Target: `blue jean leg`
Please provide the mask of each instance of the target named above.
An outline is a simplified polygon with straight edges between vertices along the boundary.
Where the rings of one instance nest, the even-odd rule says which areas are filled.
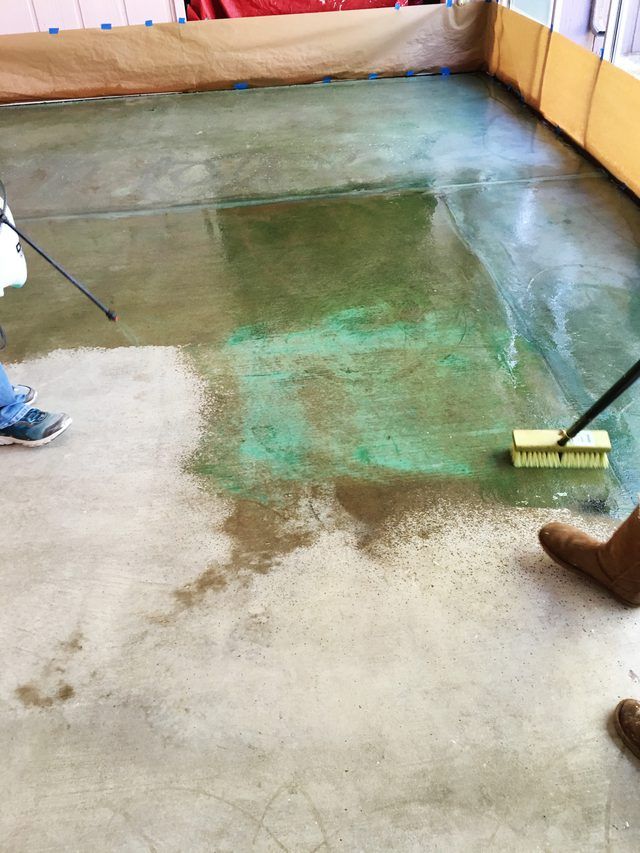
[[[24,398],[17,397],[5,371],[0,363],[0,429],[4,429],[14,424],[24,416],[31,406],[24,404]]]

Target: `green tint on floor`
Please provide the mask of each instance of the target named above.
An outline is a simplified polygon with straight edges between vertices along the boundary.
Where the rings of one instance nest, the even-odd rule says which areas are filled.
[[[228,258],[237,280],[235,295],[240,305],[229,310],[245,319],[218,349],[196,348],[197,366],[217,391],[213,428],[193,467],[236,495],[267,501],[280,497],[296,484],[329,482],[342,477],[383,481],[401,477],[424,481],[431,491],[446,494],[449,481],[467,481],[469,492],[508,502],[555,505],[567,496],[566,474],[555,472],[515,472],[505,454],[513,426],[528,422],[533,405],[553,422],[563,412],[554,387],[544,388],[545,363],[512,329],[491,278],[455,233],[446,205],[429,196],[407,196],[313,203],[227,212],[220,217]],[[571,500],[596,501],[615,510],[622,497],[610,474],[594,472],[583,475]]]
[[[597,180],[574,184],[552,182],[524,189],[511,187],[468,189],[449,195],[447,203],[462,234],[494,277],[503,300],[511,312],[513,325],[544,359],[568,403],[562,420],[570,422],[583,412],[640,358],[640,269],[638,264],[640,241],[640,210],[610,182]],[[600,419],[597,425],[610,431],[614,449],[610,459],[630,495],[640,492],[640,471],[638,467],[638,437],[640,433],[640,395],[638,385],[612,406]],[[542,420],[537,412],[534,427]],[[503,235],[500,241],[495,239],[496,232]]]
[[[114,327],[41,261],[30,258],[30,281],[24,291],[7,293],[0,305],[10,344],[6,359],[17,360],[59,348],[162,345],[183,347],[208,385],[207,431],[191,466],[215,490],[264,502],[279,502],[299,487],[334,483],[343,478],[418,487],[435,499],[462,491],[494,501],[525,506],[565,506],[622,514],[639,486],[637,429],[640,413],[636,395],[629,394],[602,422],[613,434],[613,472],[515,471],[507,458],[511,429],[565,426],[638,357],[640,215],[638,209],[495,84],[479,76],[467,75],[450,80],[387,81],[378,89],[359,82],[331,90],[309,87],[262,92],[249,103],[226,93],[109,102],[102,112],[96,104],[10,110],[4,114],[37,143],[46,116],[59,116],[64,133],[72,113],[86,116],[86,137],[105,147],[104,116],[117,117],[123,138],[136,132],[152,151],[175,144],[180,131],[196,134],[197,104],[212,108],[201,120],[210,129],[207,143],[197,142],[234,182],[189,183],[192,171],[161,174],[156,184],[141,178],[130,158],[121,161],[122,180],[111,196],[99,168],[91,184],[102,191],[103,211],[137,206],[138,214],[64,216],[76,212],[63,181],[58,198],[61,217],[30,220],[26,229],[120,313],[124,323]],[[251,193],[301,195],[318,190],[336,192],[335,198],[214,206],[233,195],[252,202]],[[246,112],[253,102],[265,123],[260,143],[273,165],[271,185],[260,183],[269,170],[249,142],[256,120]],[[88,182],[93,153],[70,141],[79,161],[71,181],[78,191]],[[308,122],[297,149],[281,120],[302,114]],[[347,137],[319,139],[316,170],[310,146],[314,133],[326,133],[330,118]],[[347,193],[356,184],[377,183],[388,191],[365,196]],[[211,118],[232,117],[237,134],[234,142]],[[36,184],[27,181],[25,206],[38,213]],[[171,203],[172,181],[182,189],[174,201],[190,205],[162,211],[152,207]],[[405,149],[388,149],[382,125],[397,145],[405,138]],[[407,124],[396,126],[401,103],[407,106]],[[390,116],[383,116],[384,97],[391,98]],[[164,132],[160,141],[152,133],[158,121]],[[370,136],[372,115],[380,132]],[[285,157],[279,145],[289,135]]]

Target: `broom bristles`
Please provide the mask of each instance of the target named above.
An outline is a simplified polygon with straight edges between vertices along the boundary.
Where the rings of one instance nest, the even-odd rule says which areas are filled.
[[[515,467],[522,468],[544,468],[605,469],[609,467],[609,461],[606,453],[575,452],[570,453],[544,452],[532,451],[534,452],[519,451],[514,448],[512,452],[512,460]]]
[[[607,431],[584,431],[562,448],[557,443],[563,434],[558,430],[513,430],[512,462],[514,466],[520,468],[561,468],[584,469],[605,469],[609,467],[608,452],[612,449]]]

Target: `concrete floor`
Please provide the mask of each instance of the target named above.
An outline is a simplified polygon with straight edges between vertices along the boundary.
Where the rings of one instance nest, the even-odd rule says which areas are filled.
[[[562,424],[638,357],[640,213],[610,182],[486,77],[470,75],[2,109],[0,165],[15,211],[30,232],[120,311],[124,325],[113,327],[36,259],[25,291],[8,293],[1,303],[14,379],[38,385],[41,403],[73,414],[73,429],[44,451],[3,448],[3,531],[0,714],[1,782],[0,848],[12,851],[372,851],[636,851],[640,843],[639,768],[610,731],[609,714],[620,697],[640,694],[639,616],[583,580],[553,567],[536,545],[537,527],[551,518],[572,519],[603,537],[628,510],[640,484],[637,395],[628,395],[605,420],[616,445],[610,472],[514,471],[505,457],[511,427]]]

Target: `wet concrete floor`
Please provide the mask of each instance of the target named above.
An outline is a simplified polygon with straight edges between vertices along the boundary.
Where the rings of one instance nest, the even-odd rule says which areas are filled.
[[[609,180],[487,76],[465,75],[11,108],[0,111],[0,165],[22,226],[121,313],[122,326],[109,324],[39,260],[30,257],[30,282],[0,302],[16,381],[38,380],[44,406],[65,406],[77,421],[69,434],[43,453],[3,450],[10,481],[7,537],[13,557],[1,570],[10,616],[1,634],[11,662],[2,678],[10,811],[3,822],[7,849],[442,850],[638,849],[637,769],[606,731],[606,710],[637,683],[636,616],[578,580],[561,576],[537,550],[534,532],[545,519],[571,517],[603,536],[629,509],[640,486],[637,395],[629,394],[601,421],[613,438],[612,468],[605,472],[515,471],[506,457],[512,428],[565,425],[636,360],[638,352],[640,211]],[[74,778],[83,785],[85,812],[74,813]],[[48,804],[35,815],[31,803],[45,795]]]

